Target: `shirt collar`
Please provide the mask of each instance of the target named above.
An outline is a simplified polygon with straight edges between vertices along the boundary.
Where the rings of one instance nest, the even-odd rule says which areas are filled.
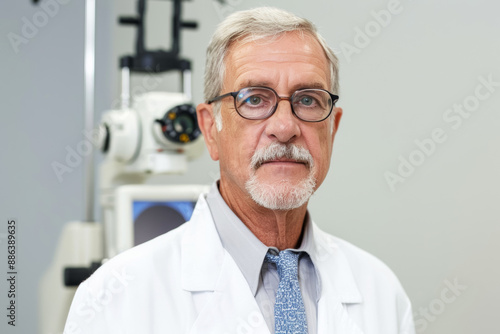
[[[269,249],[277,249],[268,247],[260,241],[234,213],[228,206],[220,194],[218,187],[218,182],[215,182],[207,195],[206,199],[214,220],[216,228],[220,237],[223,246],[233,258],[245,277],[254,296],[256,295],[258,287],[260,273],[265,256]],[[292,250],[299,252],[306,252],[313,263],[313,254],[317,251],[314,245],[312,222],[309,213],[307,213],[305,222],[303,238],[300,247]],[[319,275],[317,273],[318,283],[318,291],[320,291]]]

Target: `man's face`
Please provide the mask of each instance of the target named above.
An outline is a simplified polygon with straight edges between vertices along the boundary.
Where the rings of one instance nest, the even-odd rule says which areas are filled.
[[[332,130],[332,116],[336,129],[342,113],[341,108],[335,108],[329,118],[321,122],[313,123],[304,122],[293,115],[289,101],[284,100],[280,102],[276,111],[271,117],[263,120],[247,120],[237,114],[232,97],[227,97],[221,101],[222,129],[219,133],[215,128],[215,124],[203,129],[203,119],[200,123],[212,158],[220,161],[221,177],[220,190],[226,200],[247,203],[254,206],[248,191],[248,183],[251,178],[257,189],[281,190],[280,196],[286,196],[309,180],[313,180],[312,190],[316,190],[323,181],[329,168],[335,130]],[[273,41],[268,40],[244,43],[236,42],[230,48],[226,58],[226,70],[223,90],[221,94],[236,91],[248,86],[263,86],[273,88],[279,96],[290,97],[297,89],[310,88],[319,88],[330,90],[330,72],[327,59],[319,43],[307,34],[288,33]],[[275,143],[282,145],[291,145],[308,150],[313,160],[312,164],[288,158],[273,159],[255,168],[251,168],[251,160],[257,150],[264,149]],[[211,109],[212,105],[201,104],[198,108],[199,118],[208,117],[208,112],[200,112],[201,109]]]

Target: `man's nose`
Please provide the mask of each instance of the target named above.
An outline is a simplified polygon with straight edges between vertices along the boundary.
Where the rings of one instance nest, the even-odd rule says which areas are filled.
[[[274,138],[280,142],[287,143],[292,141],[296,138],[300,136],[301,132],[299,124],[300,120],[293,114],[291,106],[291,101],[285,98],[281,98],[278,103],[277,109],[273,115],[267,120],[268,122],[266,129],[266,134],[271,137]]]

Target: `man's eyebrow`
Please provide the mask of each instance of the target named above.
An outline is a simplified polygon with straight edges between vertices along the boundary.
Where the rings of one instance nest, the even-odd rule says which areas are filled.
[[[319,82],[311,82],[309,83],[302,83],[295,85],[290,88],[290,93],[292,93],[298,90],[307,89],[321,89],[329,91],[327,85]]]
[[[289,88],[291,92],[302,89],[323,89],[328,90],[328,89],[324,83],[316,82],[312,82],[308,83],[303,83],[297,84]],[[236,87],[236,90],[239,90],[243,88],[250,87],[267,87],[275,89],[271,83],[272,82],[266,81],[255,81],[250,79],[250,80],[245,81],[240,84]]]
[[[325,84],[318,82],[313,82],[305,85],[301,85],[296,88],[297,89],[303,89],[307,88],[318,89],[323,89],[328,90]]]
[[[267,81],[256,81],[251,79],[243,82],[237,86],[237,90],[248,87],[268,87],[272,88],[271,86],[271,82]]]

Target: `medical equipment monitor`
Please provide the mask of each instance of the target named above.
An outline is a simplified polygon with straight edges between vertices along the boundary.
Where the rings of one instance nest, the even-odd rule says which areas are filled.
[[[191,200],[175,201],[134,201],[132,204],[134,232],[134,245],[138,245],[176,228],[190,219],[194,209],[195,201]]]
[[[191,218],[196,202],[200,194],[208,192],[209,186],[193,185],[126,185],[117,188],[115,194],[115,220],[114,227],[116,239],[117,251],[120,252],[132,247],[143,243],[178,227]]]

